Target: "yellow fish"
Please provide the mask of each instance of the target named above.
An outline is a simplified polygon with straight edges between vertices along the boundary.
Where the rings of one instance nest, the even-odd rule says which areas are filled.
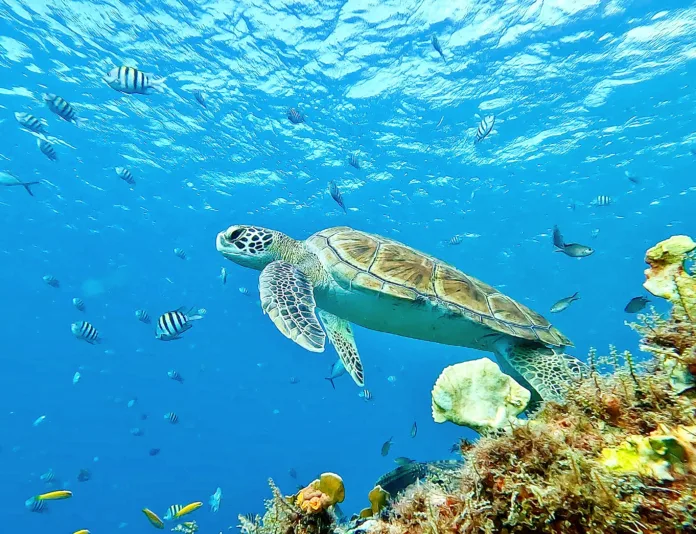
[[[90,531],[86,529],[82,529],[75,532],[74,534],[90,534]]]
[[[194,511],[201,507],[204,504],[201,502],[195,502],[185,506],[176,512],[177,513],[173,516],[177,519]]]
[[[67,499],[72,497],[72,492],[67,490],[58,490],[39,495],[34,498],[39,501],[50,500],[58,500]]]
[[[153,512],[147,508],[144,508],[142,511],[146,516],[151,524],[156,528],[160,529],[164,529],[164,524],[162,520]]]

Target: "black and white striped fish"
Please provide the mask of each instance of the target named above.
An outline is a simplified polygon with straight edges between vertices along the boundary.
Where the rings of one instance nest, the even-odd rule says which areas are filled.
[[[613,202],[612,198],[606,195],[598,195],[591,203],[591,205],[601,207],[605,207],[611,205]]]
[[[46,133],[47,122],[43,119],[39,119],[30,114],[21,112],[15,112],[15,117],[19,124],[23,127],[35,133],[39,133],[44,134]]]
[[[491,115],[481,119],[477,129],[476,136],[475,144],[476,144],[484,140],[491,132],[494,126],[495,122],[495,115]]]
[[[60,283],[59,280],[52,275],[46,275],[44,276],[43,277],[43,281],[50,286],[56,288],[60,287]]]
[[[43,98],[50,110],[64,120],[72,123],[79,127],[84,120],[77,117],[77,115],[71,104],[61,97],[50,93],[43,94]]]
[[[180,339],[180,335],[192,327],[191,321],[202,319],[203,315],[199,314],[198,311],[193,308],[185,312],[186,308],[183,307],[173,311],[166,312],[159,317],[156,332],[156,339],[166,341]]]
[[[287,116],[290,121],[294,124],[300,124],[304,122],[305,122],[305,117],[299,112],[294,108],[290,108],[287,113]]]
[[[121,167],[116,167],[115,170],[118,176],[127,183],[132,186],[135,186],[136,184],[133,174],[128,169]]]
[[[136,318],[140,321],[146,324],[150,324],[151,320],[149,315],[147,311],[142,309],[138,309],[135,313]]]
[[[367,389],[364,389],[358,393],[358,396],[366,401],[370,401],[373,397],[371,392]]]
[[[170,520],[174,519],[179,512],[183,509],[183,505],[176,504],[170,506],[165,513],[163,517],[164,520]]]
[[[182,384],[183,384],[184,380],[180,373],[175,370],[168,370],[167,374],[169,378]]]
[[[343,209],[344,213],[347,213],[345,205],[343,199],[342,195],[337,185],[334,181],[330,181],[329,186],[329,192],[334,201]]]
[[[185,260],[187,259],[187,255],[185,251],[182,249],[177,247],[177,248],[174,249],[174,254],[178,257],[183,260]]]
[[[57,478],[55,474],[52,469],[50,469],[45,473],[41,475],[40,476],[40,480],[45,483],[48,484],[52,484],[55,482],[57,482]]]
[[[51,161],[57,161],[58,157],[56,152],[52,144],[45,140],[41,139],[37,139],[37,145],[42,153]]]
[[[350,165],[358,170],[360,170],[360,165],[357,154],[351,154],[350,158],[349,159],[349,165]]]
[[[462,242],[462,236],[458,235],[454,235],[449,241],[449,244],[452,246],[456,246],[461,244]]]
[[[48,510],[47,506],[46,501],[40,500],[35,497],[31,497],[31,498],[25,501],[25,506],[30,512],[41,513],[45,512]]]
[[[99,343],[101,340],[99,333],[95,327],[86,321],[80,321],[72,324],[71,327],[72,334],[79,339],[83,340],[91,344]]]
[[[126,66],[122,66],[113,69],[104,77],[104,81],[114,90],[127,94],[151,94],[153,90],[164,92],[165,88],[164,83],[167,78],[154,79],[149,75],[135,68]]]
[[[84,300],[80,298],[74,298],[73,297],[72,302],[76,309],[80,311],[85,311],[86,306]]]
[[[207,105],[203,96],[203,95],[200,90],[195,90],[194,89],[193,94],[197,102],[202,106],[207,109]]]
[[[170,412],[164,415],[164,419],[168,420],[171,424],[176,424],[179,422],[179,418],[177,414],[173,412]]]

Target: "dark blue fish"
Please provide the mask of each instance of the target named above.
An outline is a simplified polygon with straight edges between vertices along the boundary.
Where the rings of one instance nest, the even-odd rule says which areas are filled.
[[[639,296],[631,299],[624,309],[625,313],[637,313],[643,310],[650,301],[647,297]]]
[[[202,106],[207,109],[207,105],[203,96],[200,90],[195,90],[194,89],[193,94],[197,102]]]
[[[356,154],[352,154],[349,159],[349,165],[350,165],[358,170],[360,170],[360,164]]]
[[[159,448],[153,448],[149,450],[149,455],[151,456],[155,456],[159,454],[160,450]]]
[[[80,482],[85,482],[90,480],[91,478],[91,472],[87,469],[81,469],[78,474],[76,479]]]
[[[329,182],[329,192],[334,201],[343,209],[344,213],[347,213],[345,205],[343,200],[342,195],[338,187],[334,181]]]
[[[290,121],[294,124],[300,124],[304,122],[305,122],[305,117],[299,112],[294,108],[290,108],[287,113],[287,116]]]
[[[433,35],[431,39],[431,43],[433,47],[439,54],[446,63],[446,59],[445,57],[441,46],[439,42],[439,41],[435,35]]]

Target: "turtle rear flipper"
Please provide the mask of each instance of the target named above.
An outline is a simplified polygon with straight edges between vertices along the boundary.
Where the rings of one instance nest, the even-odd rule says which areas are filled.
[[[259,281],[259,287],[262,309],[271,319],[281,333],[307,350],[314,352],[323,352],[326,337],[316,317],[315,312],[316,305],[313,292],[314,288],[307,278],[305,274],[293,265],[282,261],[274,261],[266,266],[261,273]]]
[[[319,315],[328,335],[329,339],[334,346],[346,370],[350,375],[358,386],[364,387],[364,371],[353,335],[351,326],[349,322],[323,310],[319,310]],[[331,379],[332,386],[334,385]]]
[[[493,346],[500,366],[503,371],[511,376],[532,393],[532,404],[541,400],[562,400],[567,390],[583,373],[585,364],[576,358],[566,354],[559,350],[553,349],[540,344],[515,342],[508,339],[502,339]]]

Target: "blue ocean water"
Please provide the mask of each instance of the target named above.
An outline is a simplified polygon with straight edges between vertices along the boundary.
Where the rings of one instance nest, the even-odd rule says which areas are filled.
[[[486,354],[354,328],[373,401],[365,402],[348,376],[337,379],[335,391],[324,379],[337,356],[331,346],[322,354],[309,353],[280,335],[258,306],[258,273],[231,264],[215,250],[215,234],[233,224],[257,224],[302,239],[325,227],[346,225],[399,240],[453,264],[550,318],[577,345],[568,352],[584,358],[590,346],[637,350],[637,337],[625,325],[624,304],[642,292],[644,251],[669,235],[694,232],[693,38],[696,6],[683,2],[560,0],[490,2],[390,1],[225,1],[81,2],[70,0],[0,1],[0,169],[27,181],[40,181],[30,197],[22,187],[0,188],[0,273],[3,313],[0,385],[0,492],[4,530],[34,532],[151,532],[141,509],[147,506],[161,515],[170,504],[204,501],[220,486],[225,496],[217,514],[204,507],[193,515],[203,532],[224,532],[238,523],[236,514],[262,511],[271,476],[287,494],[325,470],[342,474],[348,490],[344,510],[350,514],[367,505],[367,492],[399,455],[424,460],[451,458],[450,446],[468,431],[431,422],[430,390],[444,366]],[[153,326],[137,322],[134,311],[143,308],[153,317],[184,305],[206,308],[208,314],[177,342],[156,341]],[[126,96],[106,86],[101,77],[122,64],[168,79],[165,93]],[[51,468],[75,497],[50,504],[48,514],[29,513],[23,501],[48,489],[39,477]],[[46,119],[59,161],[49,161],[13,117],[21,111]],[[41,98],[44,92],[60,95],[88,122],[79,128],[52,115]],[[567,240],[593,246],[594,255],[578,260],[554,252],[550,235],[557,223]],[[96,327],[105,341],[95,347],[74,338],[69,324],[85,319]],[[494,132],[480,144],[473,143],[480,118],[496,115]],[[548,314],[552,303],[577,291],[581,299],[560,315]],[[343,213],[326,191],[331,179],[340,187],[349,212]],[[130,168],[138,185],[131,188],[114,173],[117,166]],[[294,126],[285,115],[293,106],[306,116],[306,123]],[[392,436],[394,443],[388,457],[380,456],[380,445]],[[598,194],[612,197],[609,207],[592,204]],[[170,368],[182,373],[183,385],[166,378]],[[430,45],[433,34],[441,41],[445,60]],[[74,296],[86,301],[84,314],[71,305]],[[203,92],[208,109],[195,102],[193,90]],[[55,275],[61,287],[49,287],[41,277]],[[79,469],[90,469],[90,481],[77,482]],[[225,287],[217,277],[223,265],[230,272]],[[357,153],[362,169],[348,166],[349,155]],[[180,424],[167,424],[163,414],[174,411]],[[414,420],[420,429],[415,440],[408,435]],[[174,256],[176,246],[186,251],[187,261]],[[447,244],[457,234],[462,244]]]

